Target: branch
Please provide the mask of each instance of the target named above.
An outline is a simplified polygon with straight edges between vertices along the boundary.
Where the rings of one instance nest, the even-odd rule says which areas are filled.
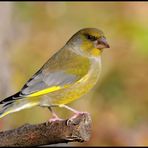
[[[37,146],[55,144],[59,143],[76,142],[82,142],[87,141],[90,139],[91,131],[91,119],[89,114],[87,113],[83,113],[72,119],[50,122],[43,123],[35,125],[26,124],[16,129],[5,131],[0,132],[0,147],[5,146],[19,146],[23,147],[28,146]]]

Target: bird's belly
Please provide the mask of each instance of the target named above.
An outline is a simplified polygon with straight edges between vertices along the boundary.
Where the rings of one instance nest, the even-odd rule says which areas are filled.
[[[95,80],[90,80],[86,82],[83,82],[75,84],[72,86],[68,88],[49,94],[50,98],[52,98],[51,100],[51,104],[66,104],[71,102],[79,98],[88,92],[94,85],[97,79]]]
[[[77,99],[78,99],[89,91],[96,83],[100,74],[100,66],[98,65],[95,66],[97,67],[93,67],[91,71],[90,69],[90,72],[81,79],[74,84],[67,88],[56,91],[49,94],[50,99],[50,103],[53,105],[54,104],[66,104],[71,102]]]

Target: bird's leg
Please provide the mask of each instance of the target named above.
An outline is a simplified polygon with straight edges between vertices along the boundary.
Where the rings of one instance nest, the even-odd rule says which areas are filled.
[[[46,107],[47,109],[47,106],[52,115],[51,119],[48,119],[48,122],[53,122],[59,120],[63,120],[56,115],[56,114],[52,109],[52,107],[57,107],[57,105],[52,105],[50,102],[50,98],[47,96],[43,96],[43,98],[40,103],[41,108],[42,107]]]
[[[66,105],[62,104],[60,105],[58,106],[64,108],[65,108],[71,111],[76,114],[78,114],[82,113]]]
[[[62,120],[64,119],[59,118],[55,112],[53,111],[51,107],[48,107],[49,110],[52,114],[52,118],[48,120],[50,121],[48,122],[53,122],[59,120],[57,121]]]
[[[59,105],[59,107],[65,108],[73,112],[74,113],[76,114],[73,116],[69,119],[68,118],[67,125],[69,124],[69,122],[73,122],[73,119],[77,118],[76,117],[85,113],[85,114],[89,114],[85,112],[81,112],[74,109],[66,105],[62,104],[63,105]]]

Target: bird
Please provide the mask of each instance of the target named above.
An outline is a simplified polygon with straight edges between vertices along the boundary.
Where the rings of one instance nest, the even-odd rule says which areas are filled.
[[[55,107],[62,107],[72,111],[76,114],[79,114],[80,112],[68,106],[67,104],[80,98],[84,95],[88,93],[95,85],[99,79],[102,67],[101,60],[103,48],[110,48],[110,47],[103,32],[99,29],[95,28],[83,28],[78,31],[68,40],[64,46],[51,56],[48,60],[23,86],[18,92],[13,95],[6,98],[0,101],[0,118],[1,118],[7,115],[18,111],[36,106],[47,107],[51,112],[54,119],[58,119],[58,117],[52,108]]]

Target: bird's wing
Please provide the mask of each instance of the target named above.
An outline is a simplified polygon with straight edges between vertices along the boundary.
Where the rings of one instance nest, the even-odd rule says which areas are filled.
[[[85,59],[82,61],[83,58],[79,57],[67,50],[63,50],[56,54],[44,64],[42,68],[25,84],[20,93],[22,94],[20,95],[31,97],[43,95],[48,93],[62,89],[68,87],[72,85],[84,76],[87,72],[86,68],[83,66],[89,61]],[[82,63],[84,62],[85,64]]]
[[[26,96],[32,97],[41,95],[45,94],[65,88],[71,85],[77,81],[78,79],[79,78],[75,75],[66,73],[66,72],[61,70],[61,71],[50,72],[47,76],[44,72],[40,71],[36,73],[25,85],[22,89],[21,92],[21,94]]]

